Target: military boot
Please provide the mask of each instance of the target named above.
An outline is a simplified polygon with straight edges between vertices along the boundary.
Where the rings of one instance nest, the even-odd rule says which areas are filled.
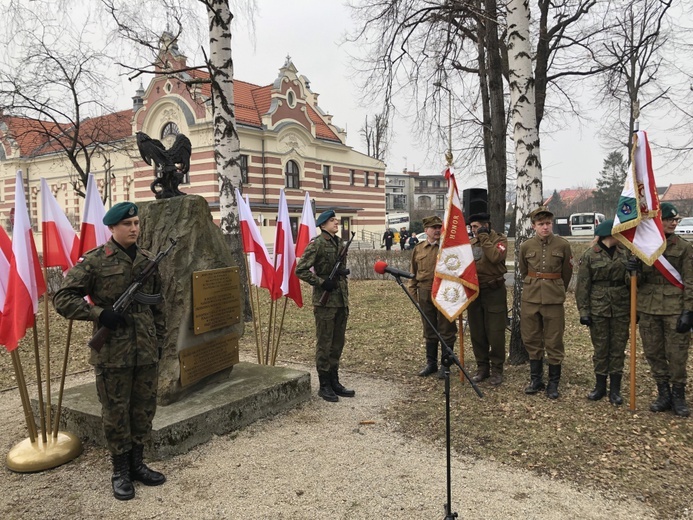
[[[602,399],[606,395],[607,391],[607,376],[600,374],[595,374],[596,378],[596,384],[593,390],[589,393],[587,397],[589,400],[596,401]]]
[[[650,410],[654,412],[662,412],[667,411],[671,409],[672,402],[672,398],[670,386],[667,382],[658,382],[657,385],[658,392],[658,396],[656,400],[650,405]]]
[[[535,394],[542,390],[544,390],[545,386],[542,380],[543,376],[543,359],[538,360],[530,360],[530,384],[523,390],[527,394]]]
[[[332,387],[330,374],[326,372],[319,372],[318,374],[320,385],[320,387],[318,391],[318,395],[327,401],[332,402],[339,402],[339,397],[335,393]]]
[[[490,377],[490,367],[487,365],[479,365],[476,372],[471,380],[477,383],[481,382]]]
[[[130,477],[133,481],[137,481],[147,486],[157,486],[166,482],[166,477],[161,473],[153,470],[146,465],[143,461],[144,446],[139,444],[134,444],[130,454]]]
[[[672,407],[675,415],[683,417],[688,417],[690,414],[690,412],[685,399],[685,384],[672,384]]]
[[[129,452],[117,455],[111,455],[113,470],[113,474],[111,478],[114,497],[119,500],[129,500],[135,497],[135,490],[130,476],[129,467]]]
[[[548,382],[546,390],[546,394],[549,399],[557,399],[559,396],[558,388],[561,375],[561,370],[562,366],[558,364],[557,365],[549,364],[548,377]]]
[[[609,400],[611,404],[615,405],[619,405],[623,404],[623,399],[621,395],[621,390],[622,374],[618,373],[611,373],[610,376],[610,381]]]
[[[337,396],[344,397],[354,397],[356,391],[346,388],[340,383],[337,368],[331,370],[330,374],[331,378],[330,380],[332,389]]]
[[[428,376],[437,372],[438,370],[437,358],[438,352],[438,342],[426,342],[426,356],[427,364],[418,374],[419,376],[424,377]]]

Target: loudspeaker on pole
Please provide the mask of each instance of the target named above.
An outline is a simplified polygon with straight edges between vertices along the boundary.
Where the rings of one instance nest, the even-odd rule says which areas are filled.
[[[468,216],[480,213],[488,213],[487,190],[482,188],[471,188],[463,190],[462,196],[463,214],[466,222],[470,221]]]

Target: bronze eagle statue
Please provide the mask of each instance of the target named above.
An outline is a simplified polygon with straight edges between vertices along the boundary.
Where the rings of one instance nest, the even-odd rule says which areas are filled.
[[[186,195],[177,188],[190,169],[190,160],[192,148],[190,140],[183,134],[178,134],[172,146],[168,150],[158,139],[153,139],[143,132],[137,132],[136,136],[138,148],[142,159],[149,165],[156,164],[156,179],[151,183],[150,187],[156,199],[163,199]]]

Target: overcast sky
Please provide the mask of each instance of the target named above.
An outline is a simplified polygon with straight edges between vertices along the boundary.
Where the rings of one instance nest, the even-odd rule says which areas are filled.
[[[301,75],[307,76],[311,82],[311,89],[320,94],[319,105],[324,111],[333,115],[333,123],[348,130],[347,144],[365,153],[365,146],[359,133],[367,114],[379,113],[379,107],[363,107],[350,56],[360,51],[351,44],[342,44],[345,34],[354,28],[350,9],[337,0],[258,0],[258,10],[254,16],[254,32],[242,15],[236,18],[233,39],[234,74],[237,79],[260,85],[271,84],[288,54]],[[544,191],[573,187],[594,187],[604,159],[610,150],[601,149],[598,139],[596,123],[571,123],[567,130],[556,132],[541,134]],[[405,167],[426,174],[439,173],[445,166],[443,152],[448,144],[441,143],[429,150],[422,140],[410,132],[412,122],[399,117],[393,127],[395,136],[391,144],[387,165],[387,172],[401,172]],[[465,180],[465,187],[485,187],[485,179],[480,176]],[[678,176],[663,174],[657,177],[658,184],[663,185],[679,181]],[[457,164],[458,177],[464,178],[464,166]],[[406,113],[406,103],[400,102],[396,109]],[[191,58],[196,53],[190,49],[182,48],[184,52]],[[600,114],[594,113],[592,119],[598,119]]]

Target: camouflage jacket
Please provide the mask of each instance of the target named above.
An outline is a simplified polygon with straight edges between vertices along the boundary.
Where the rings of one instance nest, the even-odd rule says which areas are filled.
[[[110,240],[105,244],[87,252],[67,274],[60,290],[55,294],[53,301],[56,311],[65,318],[94,321],[94,331],[99,327],[98,318],[104,308],[110,307],[155,256],[139,247],[134,262],[114,241]],[[96,366],[112,368],[152,364],[158,362],[158,348],[166,333],[164,302],[152,306],[135,303],[124,313],[127,324],[114,330],[99,353],[91,351],[90,363]],[[140,292],[147,294],[161,294],[161,279],[158,272],[147,280]],[[92,300],[92,306],[85,299],[86,295]]]
[[[522,243],[518,261],[520,274],[523,279],[522,301],[541,304],[562,304],[565,300],[566,291],[571,279],[573,270],[570,244],[563,238],[552,234],[543,239],[536,235]],[[554,278],[541,278],[537,276],[553,276],[560,275]]]
[[[615,246],[613,258],[598,244],[595,244],[584,252],[579,261],[576,290],[575,288],[576,301],[580,316],[591,316],[608,317],[627,316],[630,311],[629,277],[625,267],[628,256],[628,252],[620,243]]]
[[[476,237],[472,238],[470,242],[472,247],[474,257],[480,286],[483,289],[485,285],[499,281],[503,281],[507,269],[505,264],[508,244],[506,236],[490,229],[489,233],[483,233]]]
[[[338,237],[334,237],[324,230],[307,245],[301,257],[298,261],[295,273],[297,277],[313,286],[312,302],[314,306],[320,306],[320,299],[324,291],[320,286],[329,276],[338,258],[345,246],[344,242]],[[337,275],[338,287],[330,292],[325,307],[348,307],[348,283],[346,277]],[[346,269],[346,258],[341,267]]]
[[[638,277],[638,312],[656,315],[678,315],[684,310],[693,311],[693,245],[682,237],[674,234],[666,238],[666,248],[662,256],[675,268],[682,277],[684,288],[680,289],[668,281],[655,266],[642,265],[642,275]]]

